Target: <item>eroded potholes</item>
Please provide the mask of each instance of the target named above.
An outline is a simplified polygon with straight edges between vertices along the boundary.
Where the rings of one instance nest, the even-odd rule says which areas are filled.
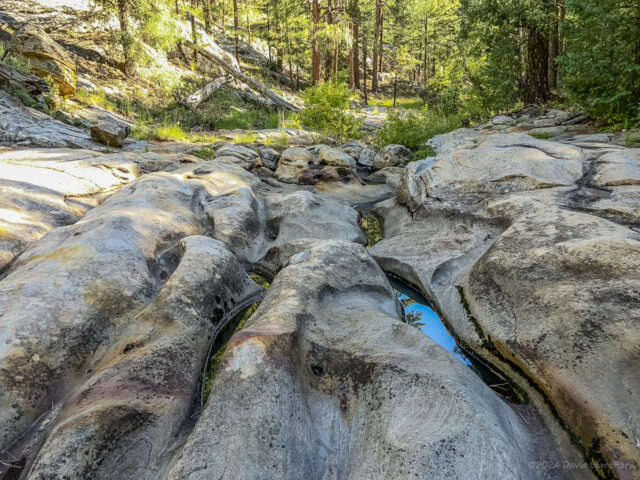
[[[461,346],[449,332],[445,325],[429,300],[414,289],[388,275],[388,279],[404,309],[406,322],[420,330],[446,350],[450,352],[460,361],[466,365],[488,385],[494,392],[507,401],[518,404],[523,403],[524,399],[522,395],[518,393],[509,380],[493,366],[475,354],[469,349]]]
[[[243,329],[246,323],[262,302],[258,300],[240,311],[214,333],[206,365],[203,373],[201,399],[201,406],[205,405],[208,398],[222,359],[226,350],[228,343],[235,333]],[[249,274],[253,281],[265,290],[270,287],[271,281],[256,272]]]

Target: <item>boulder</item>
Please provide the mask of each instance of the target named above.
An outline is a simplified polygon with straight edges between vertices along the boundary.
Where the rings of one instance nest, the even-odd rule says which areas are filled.
[[[314,185],[319,183],[340,181],[349,182],[358,181],[354,171],[356,163],[352,157],[337,149],[332,148],[326,145],[317,145],[308,148],[290,147],[282,153],[275,173],[278,180],[287,183]]]
[[[117,148],[122,148],[127,137],[131,132],[131,126],[123,122],[108,121],[104,121],[91,126],[90,130],[92,139],[97,142],[106,145]]]
[[[62,148],[69,147],[74,148],[101,149],[100,145],[94,143],[85,131],[57,120],[48,115],[23,105],[19,100],[0,90],[0,144],[8,144],[14,147],[18,146],[25,147],[45,147]]]
[[[602,156],[593,162],[595,169],[595,174],[592,179],[591,183],[598,187],[610,187],[628,185],[640,185],[640,149],[627,149],[609,153]]]
[[[13,39],[12,48],[28,61],[31,69],[42,78],[50,77],[57,86],[60,94],[65,96],[74,95],[76,88],[76,66],[74,61],[68,53],[48,35],[45,31],[33,24],[27,23],[16,32]]]
[[[350,156],[355,160],[358,161],[359,158],[362,151],[367,148],[365,144],[357,141],[349,141],[338,148],[345,153]]]
[[[374,166],[376,170],[380,170],[384,168],[396,166],[403,166],[412,161],[412,151],[401,145],[387,145],[377,154],[374,160]]]
[[[361,151],[357,160],[358,164],[365,167],[373,169],[374,167],[374,163],[377,153],[373,150],[369,148],[365,148]]]
[[[236,163],[241,166],[246,170],[250,170],[261,166],[259,153],[251,148],[241,145],[225,144],[216,150],[214,158],[219,159],[223,158],[229,161]]]
[[[280,158],[280,154],[273,149],[267,146],[259,146],[258,149],[262,165],[270,170],[275,171],[278,165],[278,162]]]

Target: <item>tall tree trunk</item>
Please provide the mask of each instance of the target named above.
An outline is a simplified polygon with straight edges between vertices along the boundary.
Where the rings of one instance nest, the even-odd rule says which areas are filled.
[[[270,2],[267,2],[266,5],[267,28],[267,35],[268,53],[268,57],[270,62],[272,62],[272,55],[271,36],[271,32],[270,17],[269,8]]]
[[[225,33],[226,31],[226,0],[221,0],[222,2],[222,7],[221,22],[222,32]]]
[[[557,0],[558,14],[558,21],[559,25],[562,25],[565,19],[565,0]],[[562,81],[562,66],[557,64],[556,67],[556,85],[559,91],[561,89]],[[565,51],[563,39],[560,30],[558,33],[558,57],[562,57],[564,55]]]
[[[372,72],[371,91],[374,93],[378,91],[378,40],[380,33],[382,10],[382,0],[376,0],[375,29],[374,27],[373,43]]]
[[[423,64],[424,84],[425,88],[428,88],[429,80],[428,55],[428,47],[429,43],[428,38],[428,25],[429,19],[428,14],[425,14],[424,25],[424,52]]]
[[[348,54],[349,66],[349,78],[348,83],[349,89],[353,90],[355,86],[354,77],[354,72],[355,68],[354,63],[354,50],[357,50],[357,43],[354,49],[353,36],[354,24],[353,19],[350,19],[349,26],[349,30],[352,41]]]
[[[205,26],[205,30],[209,35],[211,32],[211,17],[210,0],[202,0],[203,13]]]
[[[246,26],[247,36],[247,43],[251,45],[251,24],[249,18],[249,14],[250,6],[248,2],[245,2],[245,16],[246,22],[247,28]]]
[[[285,24],[285,33],[287,40],[287,54],[288,58],[289,70],[290,85],[292,90],[295,90],[294,79],[294,74],[292,62],[291,40],[291,36],[289,32],[289,17]]]
[[[363,78],[364,100],[364,105],[368,105],[367,79],[367,55],[366,32],[366,25],[363,21],[362,30],[362,34],[363,56]]]
[[[319,0],[312,0],[312,75],[312,86],[319,86],[321,69],[317,40],[317,32],[319,24],[320,16]]]
[[[394,109],[396,107],[397,89],[397,73],[398,72],[394,73],[394,77],[393,94],[393,105]]]
[[[239,39],[238,32],[239,28],[238,9],[238,5],[237,0],[233,0],[234,27],[235,47],[235,53],[236,61],[240,64],[239,53]]]
[[[634,62],[636,66],[640,67],[640,0],[636,0],[636,13],[635,18],[636,36],[635,55]],[[640,102],[640,84],[639,75],[635,69],[633,75],[634,95],[636,103]]]
[[[379,65],[378,69],[379,73],[383,73],[383,66],[382,68],[383,60],[383,44],[384,22],[384,17],[381,11],[380,24],[380,33],[379,48],[378,57]]]
[[[324,60],[324,78],[325,82],[330,80],[333,69],[333,50],[330,51],[332,52],[327,54]],[[327,24],[329,25],[333,24],[333,17],[332,2],[331,0],[327,0],[327,6],[328,4],[327,13]]]
[[[539,28],[527,28],[527,55],[524,90],[523,100],[525,105],[532,104],[540,104],[548,101],[549,97],[548,67],[549,55],[549,39]]]
[[[131,47],[132,39],[129,33],[127,0],[118,0],[118,17],[121,34],[121,43],[123,50],[123,73],[128,76],[133,75],[134,71],[134,63],[131,54]]]
[[[354,22],[353,29],[353,39],[354,47],[353,51],[354,75],[354,87],[359,90],[360,87],[360,77],[359,54],[359,46],[358,48],[359,40],[359,25],[357,17]],[[357,8],[357,0],[356,1],[356,10]]]
[[[193,61],[197,66],[198,56],[198,47],[197,49],[198,41],[196,28],[195,17],[196,16],[191,13],[189,13],[190,22],[191,26],[191,30],[192,42],[195,47],[194,46],[193,53]]]
[[[556,60],[559,55],[559,7],[554,3],[552,7],[552,11],[550,17],[549,53],[548,54],[548,77],[549,89],[550,91],[557,90],[557,67]]]

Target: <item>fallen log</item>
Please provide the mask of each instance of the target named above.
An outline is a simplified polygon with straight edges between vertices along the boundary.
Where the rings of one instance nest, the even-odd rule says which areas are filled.
[[[276,103],[269,99],[266,99],[251,92],[247,91],[239,91],[238,93],[244,102],[252,104],[260,108],[267,109],[272,108],[276,108]]]
[[[285,109],[296,112],[299,111],[297,107],[275,93],[263,84],[245,74],[231,65],[214,49],[209,46],[196,45],[188,39],[183,42],[192,48],[197,48],[199,54],[218,65],[229,74],[238,80],[248,85],[266,98],[272,101],[278,106]],[[216,45],[219,50],[221,48]]]
[[[198,107],[201,103],[207,100],[217,91],[223,86],[231,80],[228,76],[222,76],[209,83],[202,88],[197,90],[186,98],[185,102],[190,108],[194,109]]]
[[[25,73],[10,66],[0,62],[0,82],[8,84],[10,87],[22,90],[26,92],[34,98],[43,93],[49,92],[49,87],[45,81],[39,77],[31,74]]]

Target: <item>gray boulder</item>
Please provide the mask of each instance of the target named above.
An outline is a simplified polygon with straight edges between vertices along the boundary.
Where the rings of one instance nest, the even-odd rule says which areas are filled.
[[[94,207],[119,188],[136,178],[141,173],[134,156],[101,155],[88,150],[46,149],[28,149],[15,151],[0,152],[0,209],[3,213],[0,217],[0,271],[20,252],[51,229],[75,223],[90,209]]]
[[[100,145],[94,143],[86,132],[78,128],[66,124],[32,108],[26,107],[17,99],[0,90],[0,144],[8,144],[14,147],[18,146],[25,147],[79,148],[100,149]]]
[[[374,160],[374,166],[376,170],[380,170],[384,168],[396,166],[403,166],[412,161],[412,151],[401,145],[387,145],[377,154]]]
[[[214,158],[219,159],[224,159],[236,163],[246,170],[249,170],[261,166],[259,153],[253,149],[245,146],[239,145],[227,144],[220,147],[216,150]]]
[[[273,171],[275,171],[278,165],[278,162],[280,158],[280,154],[273,149],[267,146],[260,146],[258,149],[261,160],[263,166]]]
[[[359,165],[370,168],[374,168],[375,164],[375,160],[377,153],[373,150],[369,148],[364,148],[360,153],[357,161]]]
[[[131,132],[131,126],[123,122],[108,121],[104,121],[93,125],[92,125],[90,130],[92,139],[97,142],[106,145],[117,148],[122,148],[127,137]]]

